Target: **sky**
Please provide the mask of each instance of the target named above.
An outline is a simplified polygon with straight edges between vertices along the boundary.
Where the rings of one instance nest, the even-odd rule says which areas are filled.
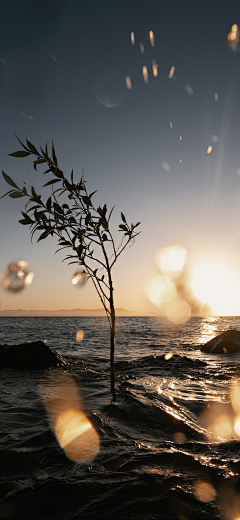
[[[154,1],[150,0],[108,1],[56,1],[4,0],[1,5],[2,17],[0,40],[0,168],[20,185],[24,182],[47,198],[50,190],[42,187],[48,180],[40,167],[34,172],[31,157],[20,159],[7,155],[21,149],[14,133],[25,143],[26,136],[37,148],[53,141],[60,167],[67,176],[73,168],[75,177],[79,180],[83,169],[89,192],[99,190],[94,197],[95,205],[107,203],[108,210],[115,206],[111,221],[111,229],[118,245],[120,238],[118,227],[121,210],[129,222],[141,221],[140,234],[131,248],[123,252],[113,270],[115,306],[130,310],[149,311],[160,308],[154,305],[146,287],[150,280],[163,275],[157,252],[180,245],[184,253],[184,283],[194,288],[195,294],[204,304],[212,306],[212,313],[240,314],[240,102],[240,52],[234,52],[227,44],[226,34],[232,25],[240,23],[238,1],[192,2],[185,0]],[[90,281],[82,288],[74,287],[70,282],[77,268],[64,262],[62,253],[54,254],[58,245],[54,237],[38,243],[36,238],[31,245],[28,227],[18,224],[26,199],[11,199],[7,196],[0,200],[0,272],[14,260],[26,260],[34,274],[33,284],[17,294],[0,288],[0,309],[94,309],[102,306]],[[0,196],[9,190],[2,176],[0,180]],[[152,74],[152,60],[156,60],[158,76]],[[149,42],[149,30],[154,32],[154,47]],[[144,81],[143,66],[148,69],[148,82]],[[174,65],[176,78],[169,78],[169,72]],[[126,76],[131,80],[132,89],[127,88]],[[134,45],[130,40],[134,31]]]

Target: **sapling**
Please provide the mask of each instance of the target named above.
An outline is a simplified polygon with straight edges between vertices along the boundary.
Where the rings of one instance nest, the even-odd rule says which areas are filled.
[[[114,206],[108,214],[106,204],[95,209],[92,199],[96,192],[88,193],[83,173],[79,181],[75,183],[72,169],[69,181],[64,175],[58,164],[53,142],[50,156],[47,144],[44,151],[40,146],[41,154],[35,146],[26,139],[26,146],[17,138],[24,149],[8,155],[21,158],[31,155],[37,156],[33,161],[33,167],[37,171],[37,165],[47,164],[47,169],[43,174],[50,174],[51,178],[43,187],[49,186],[52,191],[46,202],[42,201],[42,196],[37,194],[33,186],[31,186],[31,194],[28,193],[25,182],[22,189],[5,173],[1,171],[5,181],[13,188],[2,197],[8,195],[12,198],[28,197],[25,207],[25,212],[21,212],[23,217],[19,222],[23,225],[29,225],[31,241],[35,232],[40,232],[37,242],[52,236],[57,235],[60,248],[56,252],[66,248],[71,248],[71,254],[67,254],[64,260],[68,260],[81,266],[81,275],[91,279],[105,310],[110,328],[110,366],[111,390],[115,399],[114,382],[114,351],[115,329],[115,312],[113,290],[112,269],[118,258],[127,246],[133,243],[135,238],[140,233],[135,231],[140,222],[129,225],[121,211],[121,222],[118,229],[123,235],[120,245],[116,248],[114,239],[110,230],[110,220]],[[63,194],[67,195],[69,200],[61,204],[59,199]]]

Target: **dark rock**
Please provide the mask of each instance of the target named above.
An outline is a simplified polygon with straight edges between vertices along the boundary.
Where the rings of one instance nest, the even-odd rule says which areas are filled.
[[[201,352],[224,353],[233,353],[240,352],[240,331],[232,329],[226,331],[221,334],[210,340],[201,347]]]
[[[26,343],[15,345],[0,345],[0,368],[30,368],[53,367],[62,366],[66,364],[65,358],[59,354],[53,349],[41,341],[35,341],[37,342]]]

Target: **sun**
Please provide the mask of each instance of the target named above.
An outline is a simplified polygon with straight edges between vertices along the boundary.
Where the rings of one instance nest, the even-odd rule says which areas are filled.
[[[207,304],[210,308],[213,315],[232,316],[240,314],[240,278],[239,273],[232,268],[218,262],[215,262],[202,262],[197,264],[193,271],[191,279],[191,286],[194,294],[203,304]]]

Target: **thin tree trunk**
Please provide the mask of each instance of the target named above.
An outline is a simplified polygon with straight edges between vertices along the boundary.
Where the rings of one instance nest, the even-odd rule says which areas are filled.
[[[109,299],[111,315],[111,321],[110,342],[110,369],[111,385],[111,389],[113,396],[113,401],[115,401],[115,374],[114,355],[114,351],[115,329],[115,312],[113,296],[113,287],[112,285],[111,274],[109,278],[110,286],[110,299]]]

